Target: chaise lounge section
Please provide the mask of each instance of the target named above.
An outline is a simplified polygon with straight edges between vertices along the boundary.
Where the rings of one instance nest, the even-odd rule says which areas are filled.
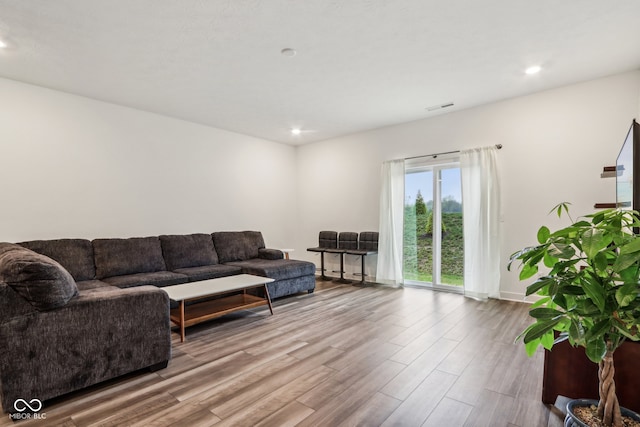
[[[220,261],[226,265],[240,269],[242,274],[251,274],[271,278],[275,281],[267,285],[271,298],[277,298],[302,292],[312,293],[315,288],[315,265],[309,262],[296,260],[285,260],[281,251],[272,249],[266,249],[261,232],[249,231],[244,232],[219,232],[213,233],[213,239]]]

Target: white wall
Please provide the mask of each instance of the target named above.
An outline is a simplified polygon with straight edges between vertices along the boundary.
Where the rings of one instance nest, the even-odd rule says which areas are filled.
[[[292,147],[0,78],[0,180],[2,187],[0,210],[0,241],[66,237],[122,237],[224,230],[259,229],[270,247],[295,247],[294,257],[319,262],[319,258],[304,250],[316,244],[319,230],[354,231],[378,230],[379,165],[385,160],[501,143],[505,146],[498,154],[502,165],[504,212],[503,276],[501,286],[503,297],[520,299],[526,285],[505,269],[510,253],[535,241],[535,233],[540,223],[555,227],[562,224],[546,213],[556,202],[571,201],[575,214],[590,212],[594,203],[615,200],[614,181],[598,178],[603,166],[613,164],[632,118],[639,115],[640,72],[632,72],[405,124],[298,147]],[[357,259],[350,258],[347,271],[359,272]],[[368,261],[368,275],[375,272],[375,258]]]
[[[318,230],[355,231],[378,230],[379,169],[384,160],[483,146],[500,143],[504,146],[499,155],[502,171],[503,209],[503,236],[501,293],[504,298],[522,299],[526,284],[518,282],[517,275],[506,271],[506,264],[511,253],[535,242],[536,231],[543,223],[553,228],[564,224],[546,213],[557,203],[565,201],[573,203],[573,215],[591,212],[594,202],[615,202],[615,181],[600,179],[601,167],[615,164],[616,157],[632,119],[637,116],[640,88],[640,72],[631,72],[413,122],[303,146],[297,151],[299,191],[298,201],[300,222],[296,247],[302,248],[316,245]],[[319,257],[309,252],[295,255],[319,263]],[[360,271],[355,259],[346,269],[350,272]],[[372,274],[376,268],[371,262],[367,270]]]
[[[126,237],[164,234],[253,229],[262,231],[268,246],[280,246],[289,243],[296,219],[295,204],[295,148],[217,129],[0,78],[0,180],[2,191],[0,211],[0,242],[67,237]]]

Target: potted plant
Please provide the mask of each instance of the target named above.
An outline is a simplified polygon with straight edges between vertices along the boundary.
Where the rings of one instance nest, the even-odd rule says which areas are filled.
[[[634,228],[640,227],[638,212],[612,209],[597,212],[574,221],[569,214],[568,203],[561,203],[552,210],[560,217],[565,212],[572,224],[554,232],[542,225],[537,234],[538,244],[521,250],[512,255],[508,264],[509,270],[514,262],[521,261],[519,279],[526,280],[538,275],[537,279],[527,287],[526,296],[536,294],[542,297],[530,307],[529,314],[536,320],[524,330],[518,339],[523,338],[527,353],[531,356],[540,345],[549,350],[556,343],[566,340],[573,346],[582,346],[590,360],[599,365],[599,400],[597,404],[597,415],[605,426],[623,427],[621,409],[615,392],[613,355],[616,349],[626,340],[640,341],[640,235],[632,233]],[[564,425],[588,425],[575,423],[569,420]],[[638,414],[629,411],[636,420],[640,421]]]

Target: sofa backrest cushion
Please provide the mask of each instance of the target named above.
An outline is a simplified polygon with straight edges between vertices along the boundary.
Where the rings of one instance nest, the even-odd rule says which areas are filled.
[[[245,234],[242,232],[214,232],[212,235],[214,244],[220,263],[225,263],[229,262],[242,261],[248,259],[245,249]]]
[[[45,311],[64,306],[79,292],[72,275],[53,259],[37,253],[18,245],[6,246],[0,252],[0,280],[6,283],[38,310]],[[4,243],[3,245],[12,245]]]
[[[203,266],[208,265],[213,265],[218,263],[218,257],[213,244],[212,236],[209,234],[192,234],[190,235],[163,235],[159,236],[163,255],[167,270],[174,271],[177,269]]]
[[[97,279],[116,276],[139,273],[147,273],[166,270],[159,238],[155,237],[132,238],[122,239],[117,238],[107,239],[96,239],[92,241],[94,252]]]
[[[261,232],[257,231],[244,231],[245,255],[247,259],[258,258],[259,256],[259,250],[265,248],[264,240]]]
[[[22,242],[18,244],[33,251],[51,258],[61,264],[73,277],[77,281],[91,280],[95,279],[95,269],[93,248],[90,241],[85,239],[59,239],[55,240],[41,240]]]

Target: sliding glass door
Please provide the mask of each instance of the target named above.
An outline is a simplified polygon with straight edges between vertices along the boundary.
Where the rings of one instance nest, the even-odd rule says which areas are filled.
[[[461,292],[463,284],[463,243],[461,181],[459,164],[456,159],[445,162],[426,162],[407,165],[405,178],[404,251],[403,258],[405,283],[421,286],[425,286]]]

